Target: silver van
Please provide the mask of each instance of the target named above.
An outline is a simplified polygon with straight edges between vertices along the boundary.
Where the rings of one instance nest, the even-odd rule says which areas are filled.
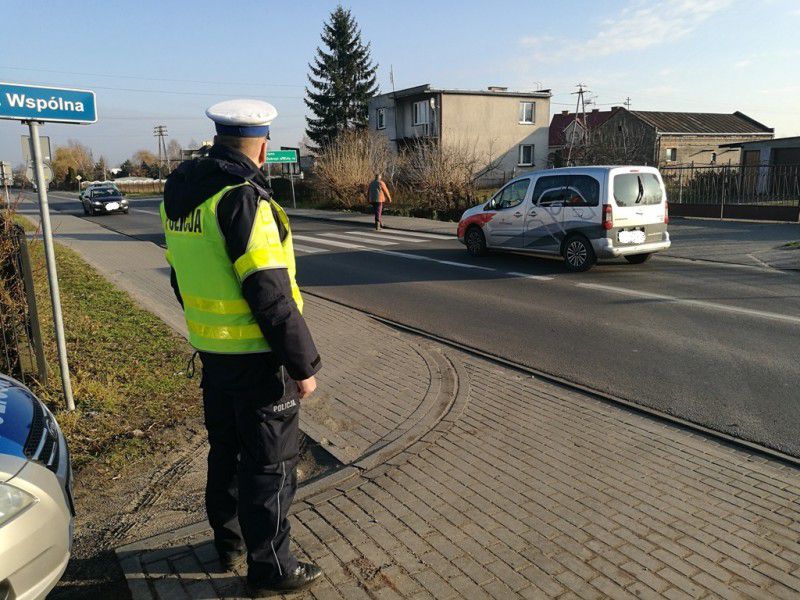
[[[563,258],[567,269],[571,271],[586,271],[599,259],[621,257],[634,264],[644,263],[653,253],[670,248],[670,239],[667,231],[668,211],[665,188],[657,168],[642,166],[593,166],[550,169],[524,175],[509,182],[488,201],[464,212],[458,225],[458,237],[472,255],[480,256],[491,249],[519,251],[537,255]]]

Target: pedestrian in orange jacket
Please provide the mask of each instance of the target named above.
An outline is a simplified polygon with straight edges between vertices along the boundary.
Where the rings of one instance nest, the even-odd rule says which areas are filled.
[[[383,227],[382,218],[383,203],[392,201],[388,188],[383,180],[381,173],[376,173],[374,180],[368,185],[368,200],[372,205],[375,218],[375,229],[378,230]]]

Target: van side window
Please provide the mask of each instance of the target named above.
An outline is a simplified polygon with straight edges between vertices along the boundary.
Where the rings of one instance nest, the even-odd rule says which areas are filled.
[[[525,198],[528,189],[530,185],[530,179],[522,179],[508,185],[495,197],[494,208],[500,210],[515,207],[522,203]]]
[[[533,195],[539,205],[550,205],[560,201],[565,206],[599,206],[600,187],[599,183],[594,177],[587,175],[563,175],[559,176],[546,176],[538,178]]]

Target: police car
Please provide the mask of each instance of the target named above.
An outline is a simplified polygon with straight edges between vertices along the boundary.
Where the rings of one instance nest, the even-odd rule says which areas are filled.
[[[70,458],[66,442],[53,415],[25,386],[10,377],[0,374],[0,599],[29,600],[44,598],[60,579],[66,568],[71,552],[74,513],[72,497]]]
[[[659,171],[652,167],[597,166],[553,169],[527,174],[510,181],[487,202],[466,211],[458,224],[458,237],[472,255],[483,255],[488,249],[511,250],[538,255],[563,258],[566,268],[571,271],[586,271],[599,259],[621,257],[634,264],[643,263],[654,253],[668,249],[671,242],[667,231],[668,209],[665,189]]]

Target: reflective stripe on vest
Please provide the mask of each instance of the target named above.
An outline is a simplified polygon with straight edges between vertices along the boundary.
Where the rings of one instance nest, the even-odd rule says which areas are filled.
[[[167,242],[166,259],[175,270],[183,302],[190,343],[200,351],[232,354],[269,351],[269,347],[257,322],[241,292],[241,284],[250,274],[263,269],[286,268],[289,274],[293,298],[301,312],[303,303],[295,279],[295,263],[288,219],[282,209],[274,202],[263,198],[259,200],[256,216],[245,253],[232,265],[228,255],[224,239],[218,225],[216,211],[218,203],[227,192],[248,183],[225,187],[202,203],[188,215],[178,220],[167,219],[163,202],[160,209]],[[281,239],[273,208],[286,232],[286,238]]]

